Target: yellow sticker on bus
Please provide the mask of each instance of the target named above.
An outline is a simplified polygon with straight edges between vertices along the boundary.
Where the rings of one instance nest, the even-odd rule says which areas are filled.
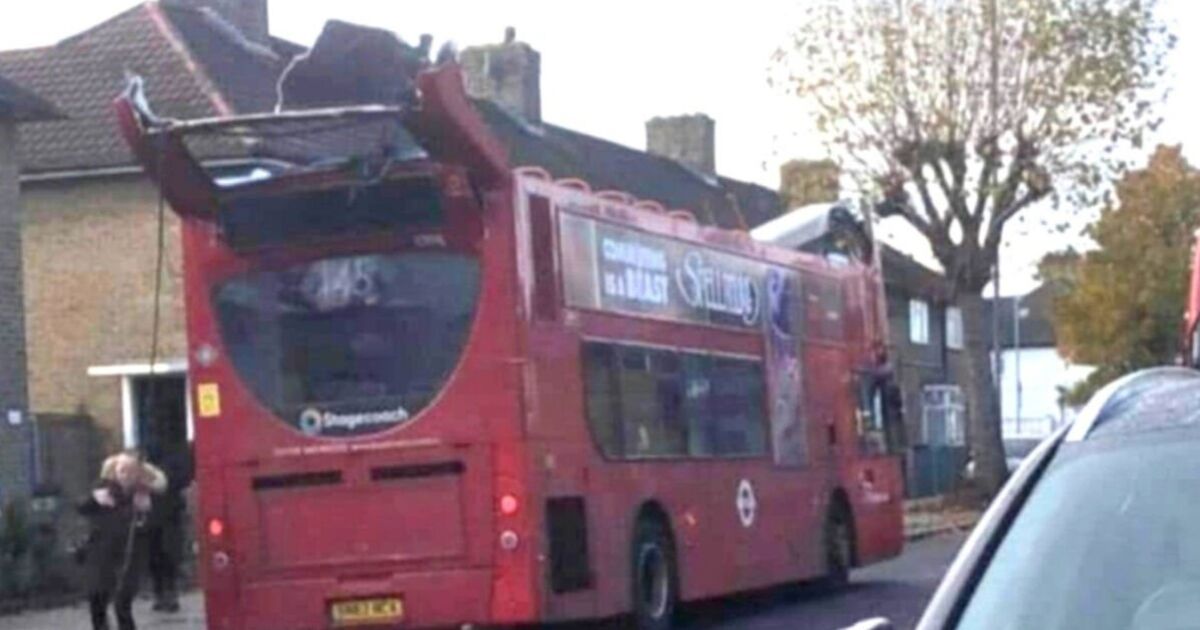
[[[209,418],[219,416],[221,412],[220,394],[219,385],[215,383],[202,383],[197,385],[197,395],[199,411],[199,416],[203,418]]]

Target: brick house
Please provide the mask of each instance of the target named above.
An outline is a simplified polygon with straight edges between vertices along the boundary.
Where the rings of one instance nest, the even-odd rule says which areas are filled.
[[[266,1],[210,2],[177,1],[142,3],[84,32],[45,48],[0,52],[0,72],[46,95],[67,113],[68,119],[30,124],[24,131],[26,157],[21,172],[25,209],[23,229],[26,322],[28,337],[30,407],[41,414],[89,415],[102,431],[106,450],[138,443],[145,393],[153,377],[157,391],[180,421],[187,413],[183,384],[186,367],[177,225],[174,216],[167,212],[166,269],[163,280],[161,335],[157,366],[149,366],[154,285],[157,191],[142,174],[117,133],[109,104],[124,86],[127,72],[145,77],[150,96],[166,116],[191,117],[264,110],[274,105],[274,81],[285,63],[301,49],[266,34]],[[241,156],[213,152],[204,155],[216,165],[237,163]]]
[[[0,506],[10,497],[28,495],[36,478],[33,444],[34,434],[33,424],[29,419],[26,374],[26,354],[19,175],[20,159],[18,126],[37,121],[59,118],[60,114],[52,104],[30,91],[0,76]]]
[[[189,424],[177,223],[168,212],[167,255],[162,297],[163,317],[157,365],[149,365],[154,279],[157,195],[120,141],[107,104],[123,87],[127,70],[144,77],[151,101],[162,116],[187,117],[266,111],[274,107],[276,78],[301,47],[268,35],[266,0],[164,0],[143,3],[57,45],[37,49],[0,52],[0,70],[49,96],[69,114],[70,120],[36,124],[29,128],[29,157],[22,172],[27,211],[23,228],[31,407],[39,412],[88,414],[107,436],[108,448],[142,443],[154,429],[143,421],[148,415]],[[469,89],[484,120],[506,146],[514,164],[542,166],[554,176],[583,178],[597,189],[617,189],[676,208],[689,208],[702,222],[743,230],[780,215],[793,201],[768,188],[723,177],[716,172],[715,121],[701,114],[648,120],[646,152],[550,124],[541,117],[539,53],[510,34],[504,43],[465,49],[460,56]],[[784,168],[785,190],[810,190],[828,182],[827,162],[812,168]],[[227,147],[210,147],[199,156],[213,169],[246,165],[252,157]],[[149,415],[144,406],[152,381],[164,407]],[[898,296],[908,296],[911,274],[896,276]],[[914,364],[914,371],[932,369],[922,359]],[[912,382],[923,384],[936,379],[915,375]]]
[[[947,300],[942,276],[897,251],[884,247],[882,252],[889,323],[891,352],[898,381],[902,389],[905,414],[905,469],[909,496],[926,496],[943,493],[951,489],[966,462],[966,438],[967,416],[964,387],[967,377],[964,345],[962,311]]]

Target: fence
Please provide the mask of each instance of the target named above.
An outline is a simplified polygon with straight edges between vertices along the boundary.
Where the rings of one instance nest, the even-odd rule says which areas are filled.
[[[1064,418],[1045,416],[1043,417],[1006,418],[1002,419],[1002,434],[1004,438],[1043,438],[1050,435],[1064,424],[1070,421],[1070,417]]]

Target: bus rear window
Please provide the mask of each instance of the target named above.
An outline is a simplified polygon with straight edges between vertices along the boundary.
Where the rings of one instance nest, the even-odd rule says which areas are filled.
[[[439,190],[434,179],[404,179],[389,181],[377,185],[343,186],[322,189],[237,197],[223,202],[220,213],[220,225],[225,241],[234,249],[248,249],[315,239],[392,230],[441,228],[445,221]]]
[[[602,452],[610,458],[703,457],[759,456],[766,452],[765,413],[765,382],[761,363],[754,360],[594,342],[584,344],[585,408],[592,434]]]
[[[322,259],[278,270],[258,271],[230,279],[215,288],[213,299],[225,348],[240,377],[257,398],[286,423],[307,434],[317,436],[348,436],[372,433],[403,424],[429,404],[443,386],[461,356],[476,309],[479,286],[479,263],[472,257],[441,252],[412,252]]]

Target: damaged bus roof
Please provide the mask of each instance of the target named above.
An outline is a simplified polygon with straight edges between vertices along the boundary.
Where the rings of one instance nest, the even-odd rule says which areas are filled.
[[[281,77],[278,85],[279,99],[275,112],[181,120],[157,117],[146,97],[143,82],[135,76],[114,104],[121,131],[147,173],[158,182],[171,205],[182,214],[204,215],[214,213],[219,201],[247,186],[317,179],[335,181],[375,181],[386,178],[394,165],[424,161],[465,166],[478,186],[499,185],[510,173],[507,153],[482,120],[467,97],[460,68],[452,59],[435,65],[417,56],[425,53],[407,46],[388,31],[350,45],[347,40],[362,29],[331,21],[311,51],[297,59]],[[245,157],[242,169],[225,169],[218,178],[199,162],[196,148],[208,144]]]

